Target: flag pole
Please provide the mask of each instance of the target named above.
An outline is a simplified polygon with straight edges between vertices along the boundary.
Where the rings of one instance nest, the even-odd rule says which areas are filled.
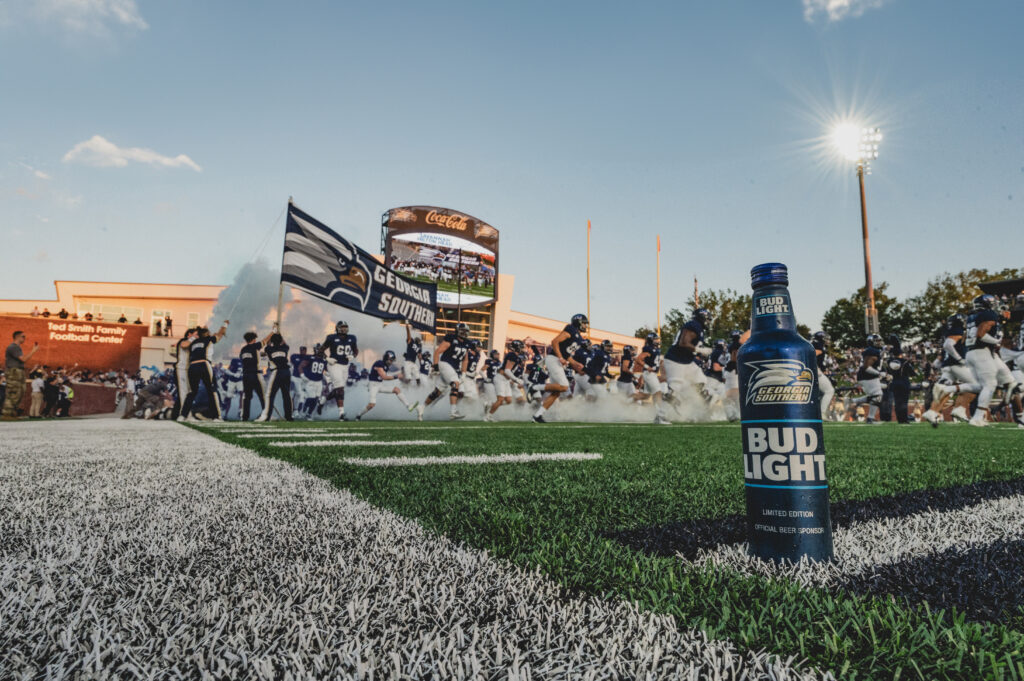
[[[285,250],[283,247],[282,252],[282,260],[281,269],[282,279],[279,285],[279,292],[277,308],[276,324],[279,334],[281,329],[284,284],[283,279],[284,255]],[[293,197],[289,195],[288,206],[289,210],[293,205]],[[286,220],[286,236],[287,234],[287,218]]]
[[[656,238],[656,322],[658,337],[661,338],[660,296],[660,255],[661,247],[659,234]]]
[[[590,262],[591,240],[591,222],[588,218],[587,223],[587,263],[586,272],[587,294],[587,317],[590,321],[591,314],[590,297]],[[591,336],[590,327],[588,323],[588,340]]]
[[[694,298],[695,308],[700,308],[699,297],[699,293],[698,280],[696,275],[694,275]]]

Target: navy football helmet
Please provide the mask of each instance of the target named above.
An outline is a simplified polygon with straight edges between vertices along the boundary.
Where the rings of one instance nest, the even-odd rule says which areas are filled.
[[[589,328],[589,319],[585,314],[579,313],[572,316],[570,323],[572,326],[581,332],[586,332]]]
[[[693,312],[692,318],[700,322],[705,327],[709,326],[713,319],[712,313],[707,308],[696,308]]]
[[[885,346],[882,338],[879,334],[868,334],[867,343],[869,347],[881,348]]]
[[[384,353],[383,357],[383,361],[386,366],[390,366],[396,359],[396,355],[393,351],[389,350]]]
[[[660,336],[655,332],[647,333],[646,340],[647,343],[656,347],[660,347]]]
[[[461,322],[456,325],[455,330],[456,336],[461,339],[467,339],[469,336],[470,330],[467,324]]]
[[[988,294],[983,294],[974,298],[972,302],[974,310],[987,309],[995,309],[998,301],[994,295]]]
[[[343,321],[338,321],[335,327],[335,331],[337,334],[346,335],[349,329],[347,322]]]

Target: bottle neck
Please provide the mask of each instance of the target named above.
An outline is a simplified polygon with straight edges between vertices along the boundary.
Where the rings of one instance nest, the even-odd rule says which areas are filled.
[[[752,333],[770,331],[784,330],[796,332],[797,327],[787,286],[775,285],[766,285],[754,289],[752,296],[752,304],[751,327]]]

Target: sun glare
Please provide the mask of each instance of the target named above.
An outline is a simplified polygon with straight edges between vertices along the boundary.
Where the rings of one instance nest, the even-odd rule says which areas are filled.
[[[860,147],[862,139],[862,127],[853,123],[845,122],[835,126],[831,134],[831,140],[834,147],[842,157],[849,161],[855,161],[859,159],[860,155]]]

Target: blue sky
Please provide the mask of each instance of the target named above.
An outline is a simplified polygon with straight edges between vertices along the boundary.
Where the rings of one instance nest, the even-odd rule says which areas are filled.
[[[585,309],[585,224],[593,220],[592,316],[595,327],[627,332],[655,320],[655,236],[662,234],[662,308],[684,305],[697,275],[702,287],[747,290],[751,265],[774,259],[789,264],[797,317],[815,327],[831,302],[863,285],[857,190],[853,169],[838,162],[825,142],[830,122],[847,115],[883,128],[885,140],[867,187],[874,274],[900,295],[912,295],[939,271],[1024,266],[1024,69],[1019,34],[1024,8],[1019,1],[859,0],[784,0],[737,2],[295,3],[119,0],[0,0],[0,231],[3,298],[52,298],[54,279],[227,283],[254,252],[290,195],[306,210],[373,252],[379,245],[379,216],[386,208],[412,204],[442,205],[474,214],[502,230],[501,270],[516,275],[513,308],[560,319]],[[276,263],[281,238],[276,234],[264,254]]]

